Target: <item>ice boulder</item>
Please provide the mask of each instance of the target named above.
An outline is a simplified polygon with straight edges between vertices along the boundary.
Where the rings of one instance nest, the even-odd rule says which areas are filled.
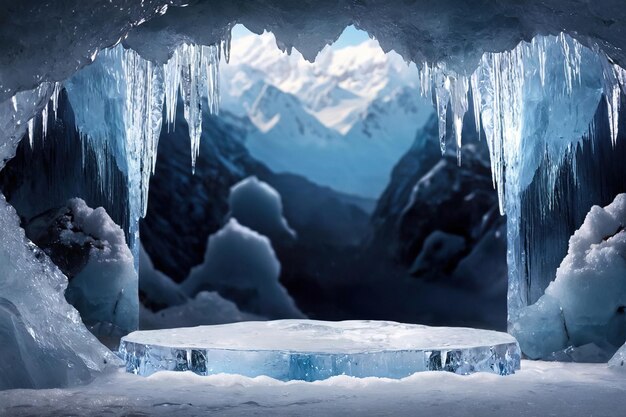
[[[558,350],[586,345],[592,343],[600,347],[605,347],[613,353],[626,339],[626,194],[620,194],[606,207],[593,206],[581,226],[570,239],[568,252],[557,271],[556,278],[548,287],[544,295],[533,305],[523,308],[514,321],[511,331],[518,339],[523,352],[531,358],[543,358]]]
[[[80,198],[69,199],[65,207],[51,210],[30,220],[27,226],[27,235],[51,257],[52,261],[69,277],[69,284],[65,294],[66,298],[80,313],[83,321],[96,335],[104,337],[112,336],[117,338],[137,328],[138,316],[137,273],[134,267],[134,258],[126,243],[124,232],[119,226],[115,224],[103,208],[92,209]]]
[[[89,381],[109,364],[117,363],[118,359],[95,338],[85,327],[78,312],[65,299],[64,294],[68,280],[44,252],[26,239],[24,230],[19,227],[20,221],[15,211],[0,193],[0,282],[0,389],[19,388],[44,388],[69,386]]]
[[[244,311],[270,318],[299,318],[303,316],[283,286],[279,283],[280,265],[268,238],[242,225],[236,219],[231,219],[220,231],[209,237],[207,248],[203,264],[193,268],[189,276],[181,285],[185,292],[190,296],[194,296],[201,291],[217,291],[224,297],[233,301]]]
[[[272,239],[292,239],[296,237],[295,231],[291,229],[283,215],[283,209],[282,200],[280,194],[268,184],[258,180],[255,176],[251,176],[234,185],[231,189],[229,199],[230,213],[231,217],[237,219],[238,223]]]

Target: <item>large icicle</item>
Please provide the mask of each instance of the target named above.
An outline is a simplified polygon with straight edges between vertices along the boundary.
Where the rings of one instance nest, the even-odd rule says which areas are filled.
[[[520,207],[521,193],[529,186],[542,160],[552,161],[543,177],[538,207],[541,212],[554,205],[558,172],[564,161],[576,153],[571,151],[585,136],[603,94],[607,105],[611,138],[614,145],[617,139],[620,97],[626,84],[626,71],[611,62],[598,48],[587,48],[567,35],[539,36],[528,43],[524,42],[509,52],[484,54],[477,68],[469,77],[452,73],[443,65],[424,65],[421,74],[422,93],[428,96],[433,90],[434,104],[438,112],[441,146],[445,152],[446,124],[446,112],[452,111],[457,148],[460,148],[463,117],[468,108],[467,93],[471,85],[476,127],[484,130],[490,151],[493,179],[498,191],[501,212],[507,214],[509,255],[509,313],[513,317],[519,309],[528,303],[529,286],[523,264],[524,250],[520,243]]]
[[[77,128],[83,137],[83,142],[96,156],[101,186],[109,191],[113,199],[115,186],[108,174],[108,167],[114,164],[126,175],[129,195],[128,208],[130,218],[129,245],[135,252],[138,235],[138,220],[146,213],[149,178],[155,167],[157,146],[161,127],[164,96],[163,67],[140,58],[134,51],[118,46],[101,52],[95,62],[78,73],[64,84],[74,109]]]
[[[177,99],[180,91],[183,101],[185,119],[188,125],[191,144],[191,159],[192,171],[195,171],[195,164],[198,153],[202,129],[202,97],[206,94],[209,113],[214,114],[218,112],[219,102],[219,69],[220,51],[218,45],[202,46],[190,44],[183,44],[176,49],[168,62],[164,67],[167,120],[169,125],[173,127],[175,116]]]

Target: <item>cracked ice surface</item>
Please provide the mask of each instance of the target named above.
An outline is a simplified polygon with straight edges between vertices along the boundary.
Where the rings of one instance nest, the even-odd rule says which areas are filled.
[[[201,375],[229,373],[252,377],[263,375],[282,380],[320,380],[339,375],[370,377],[402,378],[419,371],[440,370],[463,374],[486,372],[508,375],[520,369],[520,351],[516,340],[508,334],[492,331],[462,328],[430,327],[389,322],[361,321],[327,322],[303,320],[282,320],[267,322],[247,322],[214,326],[133,332],[120,342],[120,353],[125,359],[127,372],[147,376],[159,371],[191,371]]]

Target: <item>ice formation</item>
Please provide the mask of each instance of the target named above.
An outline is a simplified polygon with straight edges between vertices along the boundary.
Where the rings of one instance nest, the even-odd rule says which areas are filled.
[[[73,385],[89,381],[109,363],[117,363],[118,359],[95,338],[83,325],[79,313],[66,302],[64,295],[67,279],[42,251],[26,239],[18,217],[14,209],[6,203],[4,196],[0,195],[0,298],[0,338],[2,342],[0,361],[0,389],[15,388],[43,388]]]
[[[268,238],[239,224],[236,219],[231,219],[220,231],[209,237],[204,263],[192,269],[190,275],[182,284],[182,288],[190,297],[204,290],[216,290],[224,297],[235,301],[245,311],[270,318],[299,318],[304,317],[279,281],[280,265]]]
[[[534,304],[523,308],[510,330],[517,338],[524,353],[533,358],[544,358],[553,352],[572,346],[576,347],[591,343],[614,351],[626,341],[626,314],[624,310],[626,302],[626,194],[619,194],[611,204],[603,208],[595,206],[591,209],[582,226],[570,239],[568,252],[557,272],[556,279],[547,288],[544,295]]]
[[[518,343],[508,334],[491,331],[462,328],[431,327],[387,322],[363,321],[326,322],[306,320],[283,320],[268,322],[250,322],[216,326],[135,332],[123,338],[120,344],[120,353],[124,358],[128,372],[146,376],[162,370],[191,371],[201,375],[232,373],[252,377],[264,375],[281,380],[297,380],[316,381],[339,375],[366,377],[402,378],[417,372],[435,370],[466,374],[485,372],[508,375],[520,369],[520,353]]]
[[[137,277],[133,256],[126,243],[124,233],[121,228],[114,223],[102,207],[94,209],[88,207],[82,199],[73,199],[67,202],[71,212],[72,223],[65,230],[61,231],[60,238],[63,243],[69,246],[90,244],[89,259],[85,266],[72,280],[66,292],[68,301],[79,310],[83,322],[93,329],[95,334],[108,334],[119,337],[129,331],[137,328],[138,312]]]
[[[508,214],[509,318],[513,319],[521,308],[529,303],[530,283],[524,267],[525,248],[521,246],[520,230],[521,212],[521,194],[531,183],[544,157],[551,162],[539,191],[539,209],[553,205],[556,197],[555,181],[563,162],[575,154],[571,151],[587,135],[597,108],[603,96],[608,107],[611,139],[615,142],[617,135],[620,95],[624,85],[624,70],[610,61],[597,47],[587,48],[569,36],[562,34],[558,36],[537,36],[530,42],[523,42],[509,52],[483,54],[475,72],[468,75],[458,74],[442,65],[424,66],[421,73],[423,94],[432,94],[439,115],[442,150],[447,136],[445,119],[448,112],[452,113],[457,142],[460,138],[463,117],[468,108],[468,85],[470,86],[478,131],[483,130],[489,145],[493,180],[499,194],[501,212]]]
[[[280,194],[268,184],[258,180],[254,175],[243,180],[231,187],[229,198],[230,216],[238,221],[238,223],[272,239],[277,238],[296,238],[296,232],[292,230],[283,215],[283,209],[282,200]]]
[[[91,209],[81,198],[70,199],[63,207],[49,210],[25,222],[26,235],[41,248],[69,279],[69,284],[65,294],[67,300],[80,312],[83,322],[98,336],[108,336],[119,337],[137,328],[137,275],[132,254],[126,244],[124,233],[121,228],[114,223],[103,208]]]
[[[56,90],[55,85],[50,83],[43,83],[33,90],[19,92],[13,96],[10,100],[6,100],[0,103],[0,170],[4,167],[6,161],[14,156],[17,146],[22,139],[25,133],[28,133],[30,140],[32,141],[34,126],[34,119],[41,110],[48,107],[48,102],[52,93]],[[56,109],[56,97],[54,101]]]
[[[202,97],[207,97],[209,112],[217,112],[219,78],[217,69],[220,57],[219,47],[182,44],[165,65],[156,64],[142,58],[135,52],[120,45],[100,52],[96,60],[64,83],[75,114],[76,126],[82,137],[84,146],[90,148],[96,155],[99,178],[102,189],[109,191],[110,195],[115,195],[117,185],[108,174],[113,163],[126,175],[129,193],[128,206],[130,220],[129,245],[137,256],[138,220],[145,215],[150,175],[154,172],[159,135],[161,131],[164,105],[166,106],[167,121],[173,126],[179,92],[184,104],[184,114],[189,126],[192,151],[192,171],[195,166],[201,131]]]

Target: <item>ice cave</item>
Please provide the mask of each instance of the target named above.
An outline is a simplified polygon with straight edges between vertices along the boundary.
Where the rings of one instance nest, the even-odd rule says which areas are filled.
[[[572,416],[621,416],[626,408],[626,7],[618,0],[489,1],[485,0],[303,0],[0,0],[0,416],[81,415],[293,415]]]

